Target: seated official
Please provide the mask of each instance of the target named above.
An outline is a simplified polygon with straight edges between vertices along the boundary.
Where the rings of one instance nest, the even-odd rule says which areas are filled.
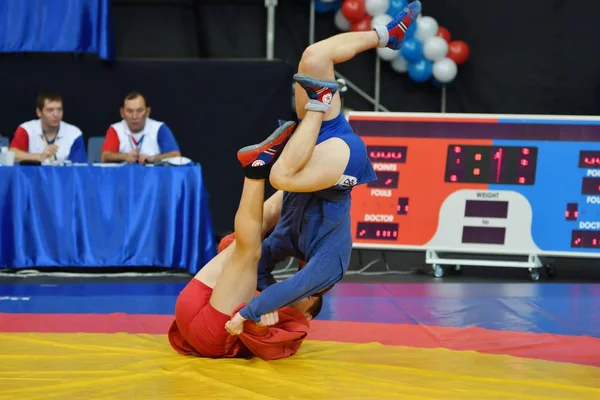
[[[30,161],[39,161],[43,163],[49,163],[55,161],[62,162],[66,160],[77,163],[87,163],[88,161],[81,130],[77,127],[62,121],[63,115],[63,102],[61,96],[56,93],[41,93],[36,100],[36,112],[39,119],[29,121],[22,124],[16,129],[10,148],[15,154],[15,162]]]
[[[180,150],[172,132],[166,124],[149,118],[151,109],[143,95],[135,91],[127,95],[121,108],[120,113],[123,120],[112,125],[108,128],[101,152],[101,162],[154,163],[166,158],[181,156]]]

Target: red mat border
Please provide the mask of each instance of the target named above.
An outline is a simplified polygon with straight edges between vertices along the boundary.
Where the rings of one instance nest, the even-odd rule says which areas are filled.
[[[465,328],[361,322],[324,321],[312,321],[309,340],[361,343],[377,342],[387,345],[427,348],[444,348],[457,351],[468,350],[491,354],[502,354],[520,357],[595,366],[600,367],[600,338],[523,332],[489,330],[476,327],[463,327]],[[9,333],[114,333],[123,332],[130,333],[165,334],[174,317],[167,315],[136,315],[120,313],[108,314],[24,314],[0,313],[0,332]]]

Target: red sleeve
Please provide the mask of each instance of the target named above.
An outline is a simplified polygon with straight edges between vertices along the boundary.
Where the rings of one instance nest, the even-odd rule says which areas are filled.
[[[120,142],[117,134],[113,127],[109,127],[106,133],[105,140],[101,150],[101,154],[107,151],[115,153],[119,153]]]
[[[218,246],[218,250],[219,254],[221,252],[231,245],[235,240],[235,232],[234,232],[222,238]]]
[[[27,131],[23,128],[19,126],[15,132],[13,139],[10,145],[11,148],[14,148],[25,152],[29,152],[29,140]]]
[[[279,310],[279,322],[276,326],[267,327],[259,326],[253,321],[246,321],[244,324],[244,331],[239,337],[245,346],[256,356],[264,360],[273,360],[285,358],[292,356],[298,351],[308,333],[309,325],[308,321],[302,313],[295,309],[290,307],[285,307]]]

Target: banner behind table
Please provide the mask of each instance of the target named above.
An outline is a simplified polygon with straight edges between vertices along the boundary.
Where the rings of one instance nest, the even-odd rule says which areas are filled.
[[[114,57],[114,40],[110,0],[2,0],[0,4],[0,52],[8,53],[41,52],[90,53],[97,54],[102,59],[112,61]]]
[[[0,167],[0,268],[73,267],[143,267],[149,266],[182,269],[194,274],[216,254],[211,215],[200,165],[177,167],[150,167],[134,166],[112,167],[36,167],[30,166]]]

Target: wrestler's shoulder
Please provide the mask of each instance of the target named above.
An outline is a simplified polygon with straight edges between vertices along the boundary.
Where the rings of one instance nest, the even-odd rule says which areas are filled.
[[[337,134],[332,135],[329,139],[323,142],[334,141],[346,146],[350,149],[351,157],[354,158],[367,158],[367,149],[365,143],[362,138],[351,131],[347,132],[341,132]]]

